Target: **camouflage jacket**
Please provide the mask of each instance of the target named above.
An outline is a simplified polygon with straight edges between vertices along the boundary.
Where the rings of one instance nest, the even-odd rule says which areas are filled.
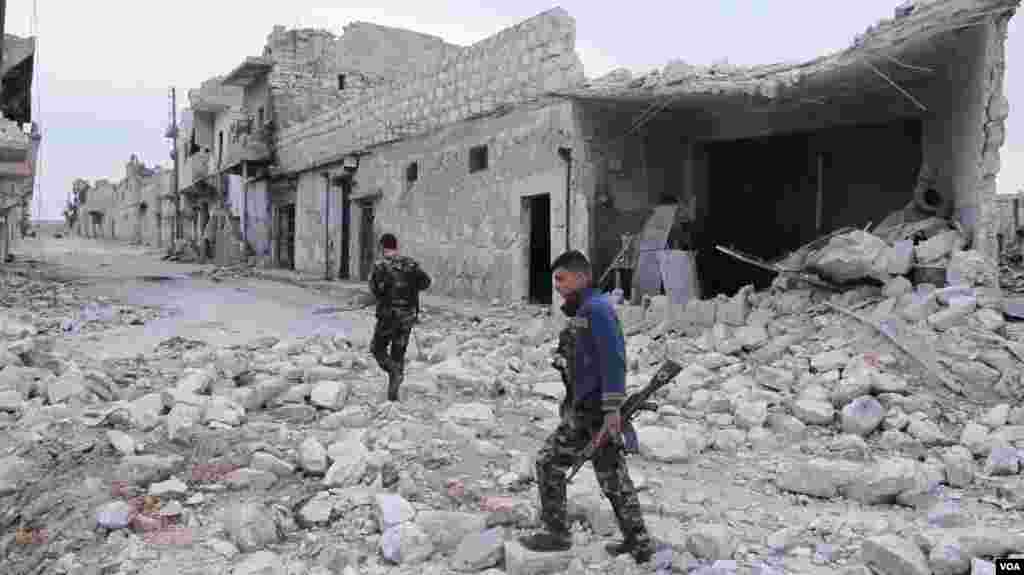
[[[419,292],[428,289],[432,281],[415,260],[403,255],[384,256],[375,263],[369,282],[370,290],[376,299],[376,311],[378,317],[388,317],[393,315],[414,318],[419,314]]]

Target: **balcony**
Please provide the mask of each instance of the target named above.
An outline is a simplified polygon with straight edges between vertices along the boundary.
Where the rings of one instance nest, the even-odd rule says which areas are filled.
[[[206,177],[209,173],[209,165],[211,154],[208,152],[202,151],[189,156],[182,164],[179,186],[179,190],[184,190],[191,187],[198,181]]]
[[[224,144],[224,150],[220,168],[236,172],[238,167],[243,161],[257,164],[271,161],[272,151],[271,142],[272,134],[270,125],[258,126],[255,117],[244,110],[235,108],[231,110],[232,117],[228,134]]]

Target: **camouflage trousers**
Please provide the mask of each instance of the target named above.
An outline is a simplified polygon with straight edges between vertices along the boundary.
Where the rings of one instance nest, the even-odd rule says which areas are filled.
[[[577,457],[596,435],[603,423],[604,415],[598,407],[584,408],[577,406],[569,409],[562,422],[548,438],[540,451],[536,464],[536,470],[541,506],[541,520],[549,531],[557,533],[567,533],[569,529],[567,518],[567,475]],[[601,489],[610,502],[624,538],[646,546],[651,543],[643,518],[636,490],[629,475],[624,453],[620,446],[610,442],[596,452],[592,460]]]
[[[392,367],[403,368],[405,356],[415,319],[415,318],[396,314],[391,316],[378,316],[371,344],[371,352],[377,362],[384,371],[390,372]]]

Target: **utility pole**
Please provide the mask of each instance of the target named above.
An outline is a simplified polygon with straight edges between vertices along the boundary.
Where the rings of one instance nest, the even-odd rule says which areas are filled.
[[[6,0],[0,0],[0,69],[2,69],[3,59],[3,51],[5,35],[5,24],[6,4]]]
[[[179,196],[179,161],[177,145],[178,141],[178,132],[176,118],[176,97],[175,88],[171,86],[170,90],[171,110],[170,109],[171,123],[168,132],[171,136],[172,148],[173,169],[172,180],[172,191],[175,204],[175,217],[172,229],[172,240],[181,240],[180,234],[182,225],[181,220],[180,206],[181,200]]]

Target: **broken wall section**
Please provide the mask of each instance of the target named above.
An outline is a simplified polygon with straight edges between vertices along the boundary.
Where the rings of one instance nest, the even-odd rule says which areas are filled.
[[[308,29],[286,30],[284,26],[276,26],[268,37],[264,53],[274,64],[267,78],[266,95],[258,99],[269,103],[270,116],[280,128],[286,128],[303,122],[327,110],[331,110],[371,89],[384,86],[399,78],[415,75],[422,69],[437,69],[444,57],[449,57],[462,49],[436,37],[411,31],[356,21],[346,26],[340,38],[326,30]]]
[[[330,31],[313,29],[300,29],[288,30],[283,26],[275,26],[267,40],[265,55],[273,61],[274,66],[268,78],[273,119],[280,129],[302,122],[324,110],[336,107],[343,100],[343,94],[338,90],[335,64],[336,38]]]
[[[996,180],[1000,167],[999,150],[1005,140],[1005,123],[1009,113],[1009,106],[1004,87],[1006,61],[1005,48],[1008,25],[1012,12],[995,17],[992,23],[985,27],[985,62],[983,100],[985,104],[984,143],[981,150],[980,166],[980,180],[976,184],[976,193],[982,209],[974,239],[974,247],[983,253],[994,256],[997,252],[998,212],[996,208]]]
[[[399,84],[374,88],[306,122],[279,130],[277,146],[279,165],[283,172],[303,170],[347,152],[354,151],[379,143],[411,136],[495,110],[502,105],[524,102],[546,92],[575,85],[583,80],[582,65],[574,50],[575,22],[563,9],[555,9],[532,18],[445,58],[437,70],[426,64],[419,74]]]
[[[650,122],[633,130],[634,123],[645,108],[627,104],[601,105],[579,102],[576,106],[581,145],[580,186],[592,203],[589,210],[589,235],[586,244],[597,275],[601,276],[622,249],[622,234],[638,234],[655,207],[662,203],[678,203],[677,219],[697,223],[697,187],[695,183],[700,177],[696,146],[689,136],[706,130],[705,121],[693,113],[666,111]],[[583,249],[581,244],[575,244],[574,248]]]

